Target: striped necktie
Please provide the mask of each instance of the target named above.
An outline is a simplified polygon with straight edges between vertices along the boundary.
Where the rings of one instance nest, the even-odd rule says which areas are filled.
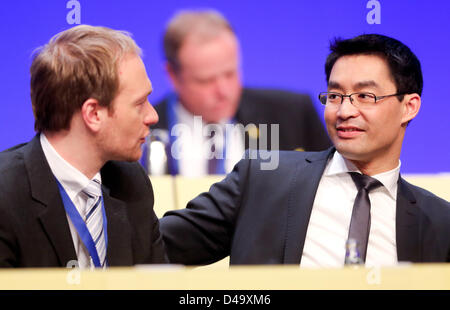
[[[85,222],[94,242],[100,262],[101,266],[104,267],[106,262],[106,250],[104,232],[103,219],[103,215],[101,203],[101,185],[99,181],[94,179],[83,189],[83,193],[88,197],[86,204],[85,213]]]

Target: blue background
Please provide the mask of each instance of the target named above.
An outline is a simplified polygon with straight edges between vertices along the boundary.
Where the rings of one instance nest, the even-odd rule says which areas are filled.
[[[324,62],[328,52],[329,41],[337,36],[347,38],[363,33],[380,33],[399,39],[411,48],[421,61],[424,77],[424,89],[420,113],[407,129],[402,156],[402,171],[409,173],[427,173],[450,172],[450,121],[450,1],[381,0],[381,24],[369,25],[365,19],[371,8],[366,8],[368,0],[324,1],[289,0],[268,1],[245,0],[237,1],[223,0],[195,1],[155,0],[143,1],[79,0],[81,7],[81,23],[106,26],[131,32],[138,44],[144,51],[144,60],[155,91],[150,97],[151,102],[156,102],[171,88],[164,72],[161,39],[163,30],[167,21],[176,10],[183,8],[216,8],[226,16],[234,27],[240,39],[243,59],[243,77],[245,86],[273,87],[306,92],[315,98],[320,91],[326,90]],[[67,23],[66,17],[70,10],[66,8],[67,1],[21,0],[0,4],[0,37],[2,42],[0,52],[0,150],[30,140],[34,134],[33,126],[34,122],[29,94],[29,69],[33,50],[44,44],[55,34],[72,26]],[[323,109],[316,98],[315,102],[318,113],[323,114]]]

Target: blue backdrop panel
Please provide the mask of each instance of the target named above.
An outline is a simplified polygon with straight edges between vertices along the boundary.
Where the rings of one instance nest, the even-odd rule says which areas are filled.
[[[449,92],[450,76],[450,1],[380,0],[380,24],[368,24],[367,16],[374,7],[367,8],[368,0],[324,1],[289,0],[267,1],[246,0],[238,1],[198,0],[190,1],[168,0],[133,1],[79,0],[81,23],[105,26],[130,31],[144,51],[144,60],[154,87],[150,100],[154,103],[169,90],[170,86],[164,72],[161,42],[162,32],[167,21],[176,10],[184,8],[215,8],[222,12],[234,26],[241,41],[244,83],[248,86],[277,87],[310,93],[315,99],[320,91],[325,91],[324,62],[328,52],[329,41],[337,36],[347,38],[363,33],[379,33],[397,38],[412,48],[422,62],[425,83],[420,113],[407,130],[402,156],[402,171],[410,173],[425,173],[450,172],[449,118],[450,114]],[[29,68],[33,50],[44,44],[55,34],[72,26],[66,21],[71,9],[66,7],[69,1],[63,0],[44,1],[40,0],[22,0],[0,4],[0,36],[2,43],[0,54],[0,100],[1,104],[0,123],[0,150],[32,139],[34,122],[29,94]],[[320,115],[324,111],[316,99],[315,103]]]

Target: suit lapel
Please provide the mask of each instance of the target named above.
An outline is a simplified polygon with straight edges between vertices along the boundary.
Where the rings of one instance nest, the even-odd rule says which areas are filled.
[[[304,244],[312,208],[318,186],[329,157],[334,153],[335,149],[331,148],[326,151],[308,154],[296,167],[295,176],[290,191],[290,195],[288,207],[288,212],[286,238],[286,243],[283,264],[299,264],[301,259]]]
[[[316,193],[318,186],[329,157],[331,157],[336,149],[332,148],[326,151],[317,153],[312,153],[306,157],[304,162],[301,162],[296,166],[295,177],[292,183],[288,208],[285,254],[283,264],[299,264],[301,259],[304,244],[310,217]],[[420,225],[421,219],[419,207],[416,204],[416,200],[409,188],[407,182],[399,177],[396,214],[396,236],[398,261],[421,262],[420,239]]]
[[[128,220],[126,209],[126,203],[111,196],[108,188],[104,185],[102,185],[103,198],[107,220],[107,232],[108,238],[107,257],[108,265],[110,266],[133,265],[133,258],[131,232],[131,226]]]
[[[48,237],[49,242],[53,245],[61,267],[66,266],[69,261],[78,259],[74,248],[66,213],[62,201],[55,178],[51,171],[41,147],[39,135],[35,135],[37,136],[28,144],[24,153],[24,159],[28,174],[33,199],[39,202],[43,207],[39,213],[38,217]],[[105,209],[107,218],[108,236],[108,242],[107,257],[109,265],[131,265],[133,260],[132,255],[131,232],[131,228],[127,218],[126,207],[124,202],[110,196],[108,187],[102,186]],[[120,226],[120,230],[116,229]]]
[[[416,204],[416,200],[413,194],[409,189],[407,183],[400,176],[398,184],[397,204],[396,213],[396,236],[398,261],[402,261],[417,262],[421,261],[420,244],[420,209]]]
[[[44,205],[38,217],[47,235],[50,242],[53,246],[61,266],[66,266],[69,261],[77,259],[65,211],[55,179],[47,162],[40,143],[39,135],[36,135],[34,139],[28,144],[24,153],[24,159],[30,183],[32,198]]]

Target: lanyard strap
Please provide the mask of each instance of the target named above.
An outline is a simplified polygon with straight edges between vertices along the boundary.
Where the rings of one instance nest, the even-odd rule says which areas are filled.
[[[85,222],[82,218],[72,201],[63,187],[57,179],[58,188],[61,194],[62,199],[64,207],[72,222],[77,231],[80,238],[87,249],[93,261],[95,267],[102,267],[97,251],[94,241],[87,227]],[[107,239],[107,224],[105,211],[102,196],[100,196],[100,206],[102,211],[105,243],[105,248],[107,249],[108,240]]]
[[[168,121],[169,139],[170,143],[167,151],[170,164],[169,165],[169,171],[171,175],[175,175],[179,174],[179,166],[178,162],[172,155],[171,149],[173,144],[175,143],[175,136],[172,135],[172,129],[177,123],[177,118],[175,108],[177,104],[178,100],[176,93],[170,93],[168,97],[167,113],[168,117]],[[225,157],[218,159],[217,158],[218,164],[216,168],[216,174],[225,174],[226,170],[225,168],[226,148],[227,139],[226,134],[226,129],[224,132],[224,138],[223,136],[224,141],[222,151]]]

